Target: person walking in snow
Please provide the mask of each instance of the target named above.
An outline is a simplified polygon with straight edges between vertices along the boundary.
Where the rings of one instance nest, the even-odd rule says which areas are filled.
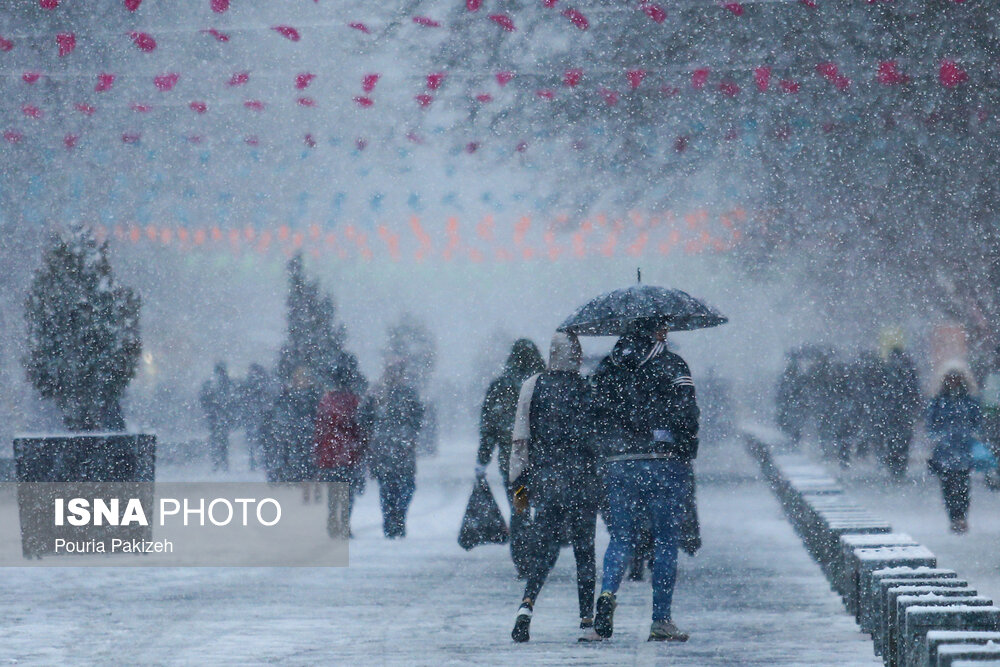
[[[699,412],[688,364],[666,348],[667,327],[648,325],[620,338],[610,355],[603,360],[593,375],[595,412],[603,465],[603,478],[608,508],[606,518],[611,540],[604,557],[602,591],[597,601],[592,640],[611,638],[617,591],[636,546],[638,523],[648,519],[655,545],[652,567],[653,607],[649,641],[685,641],[689,638],[672,620],[672,599],[676,578],[678,549],[693,493],[692,463],[697,454]]]
[[[970,503],[970,473],[972,466],[972,447],[982,420],[979,401],[973,396],[974,380],[965,365],[953,363],[945,367],[938,391],[926,410],[926,429],[935,446],[929,464],[930,469],[938,476],[952,531],[961,534],[968,530],[967,516]]]
[[[581,629],[592,629],[595,581],[595,552],[594,541],[599,490],[596,472],[596,458],[590,431],[588,383],[579,375],[582,353],[578,339],[571,334],[556,333],[551,342],[548,369],[530,377],[521,387],[513,429],[509,472],[517,514],[527,512],[529,503],[535,510],[535,517],[530,530],[532,561],[512,634],[514,642],[528,642],[531,617],[536,599],[558,557],[564,525],[569,525],[577,568],[577,584]]]
[[[913,437],[914,425],[920,410],[921,398],[918,375],[913,360],[899,345],[891,349],[883,365],[884,384],[878,424],[882,432],[882,452],[885,463],[893,479],[899,481],[905,478],[909,460],[910,445]]]
[[[234,390],[225,363],[219,362],[214,367],[212,380],[205,381],[201,389],[199,399],[209,427],[208,447],[213,470],[228,470],[229,433],[232,426],[232,416],[234,397]]]
[[[370,468],[373,476],[378,482],[385,537],[392,539],[406,537],[406,516],[415,491],[416,459],[416,447],[424,411],[415,388],[407,382],[404,362],[394,361],[387,365],[382,379],[363,403],[361,422],[370,446]]]
[[[255,363],[250,365],[247,376],[241,385],[239,393],[240,397],[239,416],[245,431],[248,449],[250,471],[263,466],[268,414],[274,403],[276,392],[273,381],[267,371],[262,365]]]
[[[337,538],[348,538],[350,534],[350,520],[355,496],[363,486],[364,480],[363,462],[365,451],[365,442],[358,419],[359,415],[360,398],[354,389],[353,375],[345,365],[338,365],[329,374],[327,391],[320,400],[316,418],[313,453],[320,481],[328,483],[328,513],[327,529],[329,536]]]
[[[272,420],[272,451],[269,457],[269,467],[274,481],[299,482],[302,486],[303,502],[309,502],[314,491],[316,474],[312,458],[312,452],[315,418],[320,396],[319,390],[315,385],[308,369],[299,366],[292,374],[291,380],[282,390],[275,403]]]
[[[516,512],[514,506],[513,490],[509,478],[509,462],[512,439],[512,432],[519,395],[522,385],[528,378],[545,370],[545,364],[537,347],[531,340],[522,338],[515,342],[507,359],[502,373],[490,384],[481,408],[480,425],[480,444],[477,455],[476,478],[483,478],[494,451],[496,451],[498,468],[504,483],[507,496],[511,509],[510,533],[511,556],[520,579],[528,577],[530,556],[527,540],[530,518],[528,514]]]

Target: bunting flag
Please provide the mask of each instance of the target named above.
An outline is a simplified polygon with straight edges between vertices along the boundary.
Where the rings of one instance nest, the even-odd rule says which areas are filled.
[[[728,252],[739,246],[749,214],[740,207],[713,214],[703,208],[678,216],[669,211],[649,216],[634,211],[619,219],[599,214],[570,225],[566,214],[541,222],[526,214],[504,226],[510,236],[500,233],[492,215],[464,224],[459,216],[449,216],[440,223],[430,224],[412,215],[406,229],[393,229],[382,223],[373,227],[378,242],[370,242],[368,231],[349,223],[326,229],[315,223],[299,228],[283,224],[276,229],[247,226],[227,228],[212,226],[193,229],[185,225],[121,224],[110,227],[95,224],[95,234],[100,242],[110,237],[118,241],[182,251],[219,251],[291,254],[304,249],[343,261],[436,262],[561,262],[620,257],[634,258]],[[122,135],[122,142],[138,140],[136,135]],[[72,135],[66,135],[67,147],[76,140]],[[379,195],[373,196],[372,205],[377,210]],[[557,234],[558,229],[574,230]]]

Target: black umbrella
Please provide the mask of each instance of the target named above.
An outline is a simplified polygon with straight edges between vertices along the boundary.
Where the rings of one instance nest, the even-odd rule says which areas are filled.
[[[717,326],[727,322],[728,318],[701,301],[680,290],[646,285],[636,285],[613,291],[595,298],[579,308],[559,326],[558,330],[579,335],[602,336],[619,336],[638,330],[648,330],[666,326],[672,331],[683,331]]]

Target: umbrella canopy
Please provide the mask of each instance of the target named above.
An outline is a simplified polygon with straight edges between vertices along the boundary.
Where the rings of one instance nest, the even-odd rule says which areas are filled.
[[[683,331],[717,326],[726,323],[728,319],[710,306],[680,290],[646,285],[635,285],[596,297],[579,308],[561,324],[558,330],[581,335],[599,336],[622,335],[639,330],[652,329],[667,326],[672,331]]]

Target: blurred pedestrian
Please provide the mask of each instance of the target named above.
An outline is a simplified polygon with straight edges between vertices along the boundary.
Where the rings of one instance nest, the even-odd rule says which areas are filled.
[[[350,520],[355,496],[363,486],[364,480],[363,462],[365,450],[365,443],[358,419],[360,399],[354,388],[355,384],[350,371],[347,367],[338,365],[332,369],[327,380],[328,389],[319,402],[314,437],[314,457],[320,481],[327,483],[329,515],[328,513],[327,530],[331,537],[350,538]]]
[[[203,384],[199,397],[200,403],[208,423],[209,431],[208,448],[213,471],[228,471],[229,432],[232,426],[235,392],[225,363],[217,362],[213,370],[213,378]]]
[[[527,642],[534,603],[559,555],[563,527],[568,524],[576,562],[580,628],[592,630],[596,572],[594,540],[599,492],[589,410],[589,385],[579,374],[582,350],[576,336],[556,332],[551,342],[548,369],[530,377],[521,387],[513,430],[509,472],[517,513],[527,513],[529,503],[536,513],[530,530],[532,562],[512,634],[514,642]]]
[[[931,471],[939,477],[952,532],[961,534],[968,530],[968,511],[970,503],[970,473],[972,466],[972,449],[981,421],[981,411],[979,402],[973,395],[975,385],[971,374],[963,364],[951,363],[944,368],[938,391],[928,406],[926,414],[926,428],[935,445],[929,464]]]
[[[537,346],[530,340],[522,338],[514,343],[501,374],[493,380],[488,389],[481,408],[480,425],[480,444],[477,457],[476,476],[482,479],[495,449],[500,474],[503,480],[511,510],[510,532],[511,536],[511,554],[519,578],[526,578],[529,572],[530,560],[527,530],[531,520],[527,513],[519,513],[514,510],[513,490],[509,478],[509,462],[512,439],[512,432],[521,385],[530,377],[545,370],[545,365]]]
[[[249,466],[252,471],[264,465],[264,444],[266,436],[266,422],[276,397],[273,381],[267,371],[262,365],[255,363],[250,365],[247,375],[239,390],[240,399],[237,411],[246,436],[249,458]]]
[[[383,518],[383,533],[390,539],[406,537],[406,516],[415,491],[416,459],[416,448],[424,410],[416,390],[406,379],[405,364],[400,361],[391,361],[387,365],[382,378],[363,403],[361,420],[362,428],[367,436],[370,448],[369,464],[373,477],[378,481],[380,502]]]
[[[594,373],[594,405],[604,470],[604,484],[608,507],[607,521],[611,540],[604,557],[602,591],[597,601],[592,639],[599,640],[612,636],[616,595],[626,568],[637,546],[639,521],[648,518],[655,546],[652,567],[653,609],[649,641],[687,641],[688,634],[680,630],[672,620],[671,610],[681,532],[693,491],[692,463],[697,454],[699,410],[696,401],[694,384],[686,362],[666,348],[667,326],[654,330],[645,329],[623,336]]]
[[[880,429],[882,442],[881,451],[884,462],[893,480],[899,481],[905,478],[909,460],[910,448],[913,437],[915,422],[920,411],[921,399],[918,375],[912,358],[899,345],[888,350],[888,355],[882,367],[883,388],[878,406],[876,423]]]
[[[308,369],[304,367],[298,367],[293,371],[291,379],[284,387],[275,404],[272,425],[273,450],[271,464],[276,471],[274,476],[277,481],[301,483],[304,503],[319,495],[315,483],[317,473],[312,456],[315,422],[320,394]]]

